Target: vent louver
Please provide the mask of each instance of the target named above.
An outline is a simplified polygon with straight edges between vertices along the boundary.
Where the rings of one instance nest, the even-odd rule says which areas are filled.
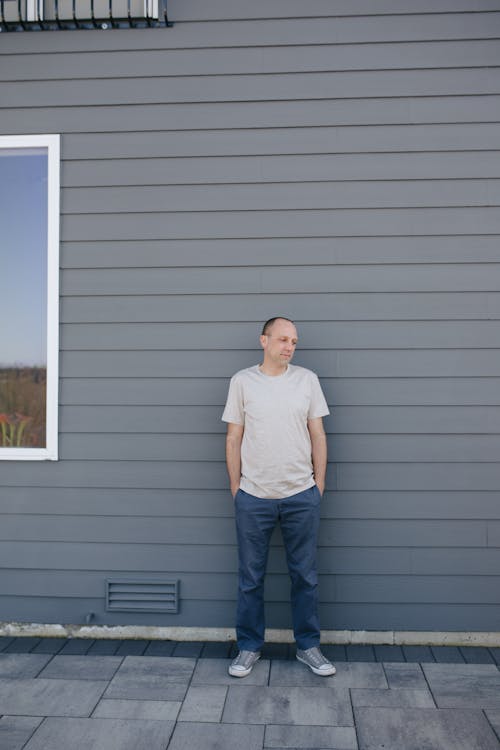
[[[177,613],[179,606],[179,580],[156,580],[106,579],[106,611],[125,611],[142,612]]]

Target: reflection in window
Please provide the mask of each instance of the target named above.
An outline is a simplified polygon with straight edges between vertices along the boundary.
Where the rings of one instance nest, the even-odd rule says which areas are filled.
[[[3,312],[0,327],[0,459],[57,459],[57,368],[59,173],[59,136],[27,136],[22,137],[0,137],[0,298]]]

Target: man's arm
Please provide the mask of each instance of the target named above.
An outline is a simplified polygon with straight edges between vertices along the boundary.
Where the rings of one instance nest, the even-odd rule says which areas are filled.
[[[327,462],[327,444],[326,437],[323,425],[322,417],[309,419],[307,423],[311,441],[311,448],[314,478],[320,492],[322,496],[325,488],[325,482]]]
[[[226,461],[230,484],[231,493],[234,498],[240,486],[241,472],[241,445],[245,426],[233,423],[228,423],[226,441]]]

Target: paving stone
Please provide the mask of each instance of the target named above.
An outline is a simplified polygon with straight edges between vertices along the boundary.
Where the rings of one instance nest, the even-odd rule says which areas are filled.
[[[111,680],[112,678],[123,661],[123,657],[113,656],[105,656],[55,655],[39,676],[48,679],[97,680]]]
[[[326,688],[349,688],[354,687],[365,688],[387,688],[388,684],[381,664],[351,662],[337,663],[337,673],[330,677],[323,677],[315,675],[304,665],[299,662],[288,662],[272,661],[269,685],[274,686],[288,686]]]
[[[188,690],[179,715],[179,721],[203,722],[220,722],[228,688],[224,686],[191,686]]]
[[[399,689],[380,690],[374,689],[351,689],[351,699],[353,707],[383,707],[436,708],[431,694],[428,690],[408,688],[401,688]]]
[[[59,653],[59,655],[76,655],[87,654],[87,653],[94,643],[95,641],[91,639],[69,639],[63,647]]]
[[[177,644],[172,641],[155,640],[150,642],[145,651],[143,656],[171,656],[174,649]]]
[[[285,643],[268,643],[263,646],[261,653],[263,659],[278,659],[285,660],[291,657],[295,658],[295,646],[291,649],[289,644]],[[291,650],[294,652],[291,654]]]
[[[466,663],[477,664],[494,664],[495,662],[492,655],[487,648],[477,647],[461,647],[460,651]]]
[[[225,659],[198,659],[194,673],[192,683],[194,685],[234,685],[239,683],[243,683],[247,685],[268,685],[270,662],[262,659],[257,662],[248,676],[243,679],[232,677],[228,674],[228,670],[231,660]]]
[[[143,655],[146,650],[149,642],[144,640],[130,640],[128,639],[121,642],[119,647],[115,653],[116,656],[139,655],[139,656]]]
[[[429,646],[403,646],[402,648],[404,656],[407,662],[425,662],[434,663],[435,659],[431,649]]]
[[[400,646],[390,645],[380,645],[374,647],[376,661],[381,662],[405,662],[404,652]]]
[[[6,653],[28,653],[40,643],[41,639],[36,637],[18,637],[13,640],[7,647],[4,651]]]
[[[500,708],[500,673],[496,665],[482,664],[477,665],[469,664],[426,664],[422,667],[437,705],[440,708],[466,708],[477,707],[487,709]]]
[[[192,676],[195,664],[195,659],[168,657],[145,657],[127,656],[110,683],[105,695],[106,699],[111,698],[120,699],[163,700],[182,701]]]
[[[464,663],[464,659],[460,651],[457,647],[431,647],[431,651],[437,663]]]
[[[21,716],[59,716],[88,717],[101,697],[107,685],[106,682],[75,681],[65,680],[50,680],[40,678],[32,680],[24,679],[0,679],[0,714],[7,714]]]
[[[74,750],[137,750],[165,750],[174,727],[175,722],[113,719],[83,719],[49,718],[40,726],[26,746],[25,750],[60,750],[69,746]]]
[[[222,721],[228,723],[313,725],[328,726],[353,726],[353,721],[348,689],[326,689],[311,687],[263,687],[243,686],[229,688]]]
[[[172,653],[172,656],[179,657],[198,658],[201,654],[202,649],[204,644],[201,642],[178,642],[175,648]]]
[[[14,640],[14,638],[6,636],[1,636],[0,639],[0,652],[4,651]]]
[[[490,648],[489,650],[495,663],[500,666],[500,648]]]
[[[384,664],[384,670],[387,678],[388,684],[391,689],[403,688],[424,689],[428,688],[423,672],[419,664],[410,663],[402,664],[397,663],[395,664]]]
[[[43,638],[38,645],[34,647],[31,651],[31,653],[36,654],[56,654],[60,652],[63,647],[68,643],[68,639],[64,638]]]
[[[264,744],[264,748],[286,748],[314,750],[357,750],[356,733],[354,727],[335,727],[270,725],[266,727]]]
[[[0,679],[11,678],[28,678],[37,676],[51,659],[51,655],[19,653],[21,654],[12,654],[0,653]]]
[[[477,710],[450,710],[399,708],[357,708],[355,711],[359,750],[429,750],[498,750],[498,743],[483,713]]]
[[[3,750],[22,750],[30,737],[43,720],[42,717],[27,717],[3,716],[0,720],[0,748]]]
[[[200,723],[185,723],[177,723],[171,742],[167,750],[236,750],[262,750],[263,745],[264,727],[258,726]]]
[[[492,726],[498,737],[500,740],[500,709],[494,709],[490,710],[486,710],[485,713],[489,722]]]
[[[346,648],[346,654],[348,661],[365,662],[372,662],[376,661],[375,657],[375,653],[373,647],[369,645],[347,645]]]
[[[339,661],[343,662],[347,661],[346,651],[345,646],[341,645],[333,644],[326,644],[321,646],[321,650],[326,657],[335,663]]]
[[[182,704],[180,701],[152,701],[130,700],[108,700],[104,699],[100,701],[91,717],[104,718],[116,718],[154,720],[176,720]]]
[[[230,651],[232,643],[226,642],[210,642],[204,644],[201,654],[201,658],[229,658]]]
[[[87,652],[90,655],[115,655],[117,651],[121,644],[121,641],[116,639],[103,639],[101,640],[95,640]]]

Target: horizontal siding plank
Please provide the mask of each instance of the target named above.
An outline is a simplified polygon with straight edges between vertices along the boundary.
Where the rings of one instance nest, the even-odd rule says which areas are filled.
[[[179,268],[231,266],[235,268],[258,266],[266,268],[273,265],[304,266],[305,239],[301,236],[285,238],[266,238],[265,242],[255,239],[156,240],[89,242],[84,239],[77,242],[68,241],[62,244],[61,261],[63,269],[148,268]],[[405,237],[403,243],[400,237],[307,237],[307,262],[312,265],[369,265],[436,263],[472,263],[499,262],[498,237],[478,235],[474,236]],[[243,302],[252,300],[238,295]]]
[[[331,416],[324,419],[329,434],[389,434],[393,433],[412,434],[496,434],[500,433],[500,406],[351,406],[333,405]],[[213,434],[225,432],[225,424],[221,421],[222,407],[215,406],[131,406],[126,409],[120,406],[62,406],[61,411],[60,428],[62,432],[113,433],[132,433]]]
[[[360,71],[285,74],[264,74],[220,76],[182,76],[136,77],[130,80],[113,78],[90,80],[72,80],[69,88],[66,81],[43,81],[43,85],[29,81],[0,82],[0,107],[74,106],[107,104],[120,105],[134,103],[190,102],[288,100],[307,100],[355,97],[434,96],[450,95],[500,94],[499,72],[491,66],[487,68],[460,68],[460,75],[453,69],[371,71]]]
[[[317,351],[311,356],[304,352],[297,356],[295,363],[312,369],[321,377],[365,378],[369,372],[370,377],[455,377],[459,372],[462,377],[487,376],[497,378],[500,374],[500,352],[496,350],[457,350],[403,351],[387,350],[385,351]],[[200,351],[177,351],[174,358],[170,352],[153,351],[139,356],[132,352],[61,352],[61,377],[68,377],[158,377],[200,377]],[[260,358],[257,352],[250,358],[247,351],[214,352],[203,350],[204,377],[223,377],[228,379],[238,370],[258,363]]]
[[[167,491],[141,488],[139,492],[130,488],[76,488],[40,487],[34,494],[30,487],[0,487],[0,501],[3,512],[16,515],[31,514],[93,517],[97,522],[103,516],[169,518],[207,516],[214,518],[233,518],[234,506],[228,487],[216,490],[206,489],[201,494],[198,490],[180,489]],[[382,519],[413,519],[430,520],[491,519],[497,517],[500,498],[500,491],[479,492],[457,491],[340,491],[334,492],[327,490],[323,499],[321,513],[323,518]]]
[[[168,545],[173,544],[196,545],[203,536],[206,546],[219,545],[236,545],[236,535],[233,519],[189,518],[156,518],[152,524],[150,518],[101,518],[98,525],[92,517],[30,516],[3,516],[0,537],[1,541],[20,542],[60,542],[91,543]],[[487,546],[487,527],[485,521],[401,521],[391,520],[375,521],[337,520],[333,521],[323,520],[320,526],[319,547],[406,547],[410,548],[441,547],[466,547],[481,548]],[[274,543],[282,547],[281,535],[276,534]]]
[[[424,406],[439,405],[500,405],[500,381],[498,377],[471,378],[453,377],[392,378],[378,379],[367,373],[364,378],[338,378],[322,377],[321,384],[327,400],[335,408],[340,405],[420,405]],[[61,381],[60,404],[65,405],[102,405],[145,406],[214,405],[223,406],[227,397],[228,377],[212,378],[165,378],[160,375],[152,378],[66,378]]]
[[[242,269],[238,267],[158,268],[152,274],[150,269],[139,268],[127,269],[68,269],[63,272],[61,282],[63,296],[124,295],[152,295],[217,294],[300,293],[331,293],[432,292],[498,292],[500,278],[500,262],[485,264],[414,264],[410,268],[405,264],[363,265],[314,265],[270,267],[264,271],[257,266]],[[248,327],[248,335],[243,340],[255,340],[255,329]],[[353,224],[357,212],[353,212]],[[497,212],[500,226],[500,211]]]
[[[305,154],[330,154],[378,152],[431,152],[500,150],[498,127],[495,123],[469,123],[409,124],[407,117],[404,124],[397,124],[358,126],[294,127],[219,129],[197,131],[193,129],[151,132],[145,139],[143,132],[106,133],[84,133],[69,134],[63,139],[62,148],[63,159],[155,158],[176,157]]]
[[[58,53],[15,55],[2,60],[0,80],[7,82],[28,80],[33,81],[94,79],[111,78],[146,78],[220,75],[285,73],[366,70],[373,70],[481,67],[498,66],[498,41],[476,40],[380,44],[303,46],[283,46],[256,48],[251,47],[195,50],[129,50],[125,56],[121,51],[93,52],[89,54]]]
[[[488,186],[487,178],[500,178],[500,151],[484,152],[451,152],[441,154],[438,161],[435,154],[370,154],[312,155],[215,158],[211,157],[151,159],[110,159],[64,162],[62,172],[62,184],[65,189],[66,212],[72,204],[81,210],[84,187],[186,185],[204,184],[213,189],[214,184],[230,185],[234,189],[233,183],[259,183],[260,190],[265,183],[301,183],[301,189],[310,189],[304,182],[336,181],[350,191],[352,181],[359,181],[354,186],[364,188],[363,180],[425,180],[426,187],[434,189],[440,186],[446,187],[444,180],[481,178],[480,188],[484,191]],[[78,192],[71,193],[68,188],[78,188]],[[93,191],[90,200],[98,193]],[[377,181],[375,185],[386,185]],[[415,189],[415,182],[410,189]]]
[[[221,129],[230,132],[230,128],[279,128],[294,127],[357,126],[409,124],[470,123],[498,122],[499,96],[476,94],[472,96],[416,97],[343,99],[314,101],[314,106],[305,101],[288,101],[191,103],[133,104],[114,106],[103,105],[92,107],[92,120],[88,120],[88,108],[79,106],[33,107],[27,121],[25,108],[13,107],[2,110],[0,132],[7,134],[20,130],[24,133],[50,132],[79,133],[113,133],[117,142],[124,132],[148,132],[148,138],[142,140],[158,139],[154,132],[161,126],[172,138],[174,131],[186,129],[201,132],[210,129]],[[72,159],[72,152],[66,149],[67,135],[63,142],[63,156]],[[88,150],[85,157],[92,160],[93,154]],[[115,150],[108,145],[109,155]],[[163,153],[159,143],[157,153]]]
[[[457,461],[498,462],[500,454],[500,435],[397,435],[350,435],[342,434],[328,439],[329,454],[333,460],[341,462],[375,461],[379,462],[453,462]],[[87,434],[64,433],[60,453],[61,459],[86,460],[184,461],[188,460],[219,461],[224,454],[224,435],[212,435],[208,441],[204,435],[190,434],[143,434],[127,435],[112,432]]]
[[[495,319],[479,321],[356,321],[301,323],[300,348],[315,349],[394,349],[437,348],[442,350],[462,348],[473,349],[500,348],[500,327]],[[256,323],[164,323],[89,323],[64,324],[61,329],[61,349],[66,350],[128,350],[132,351],[212,349],[247,348],[255,349]]]
[[[433,208],[358,210],[346,209],[317,211],[313,210],[267,211],[234,211],[169,213],[90,214],[62,216],[62,240],[127,240],[253,237],[257,238],[299,236],[359,236],[384,235],[401,236],[469,234],[500,234],[500,211],[495,207],[477,208]]]
[[[495,179],[445,180],[323,181],[315,183],[232,184],[228,185],[122,186],[69,188],[65,190],[62,214],[109,213],[125,213],[136,212],[141,208],[149,213],[162,212],[237,211],[293,210],[298,209],[397,208],[471,206],[500,206],[500,180]]]
[[[462,292],[439,292],[341,293],[324,293],[319,306],[317,294],[262,294],[242,295],[234,294],[197,296],[197,306],[193,306],[191,295],[113,296],[92,296],[64,297],[61,302],[61,322],[66,325],[75,324],[173,323],[198,322],[202,308],[204,321],[219,324],[229,321],[244,323],[251,322],[257,332],[259,321],[256,312],[264,321],[278,308],[291,311],[301,333],[301,342],[309,340],[302,335],[302,326],[307,321],[318,322],[324,320],[334,323],[341,321],[386,321],[495,320],[500,318],[500,292]]]
[[[77,32],[63,35],[57,42],[58,51],[87,52],[93,50],[163,49],[164,47],[189,49],[232,46],[309,45],[411,41],[429,41],[497,38],[500,15],[488,6],[485,13],[478,8],[471,12],[469,8],[455,13],[415,13],[415,9],[405,17],[399,13],[381,14],[338,16],[334,12],[318,18],[266,18],[267,12],[263,13],[263,19],[235,21],[208,20],[201,23],[176,23],[172,29],[145,29],[121,30],[119,34],[104,34],[100,31],[89,31],[83,40]],[[54,51],[53,35],[16,35],[2,42],[3,53],[15,54]]]
[[[85,487],[153,489],[218,489],[227,492],[227,477],[224,462],[179,462],[75,461],[68,460],[55,466],[35,466],[22,462],[10,462],[3,469],[3,486],[8,487],[22,485],[26,487]],[[498,487],[498,464],[481,462],[447,463],[337,463],[327,476],[327,486],[332,490],[409,490],[422,491],[426,490],[495,491]]]

